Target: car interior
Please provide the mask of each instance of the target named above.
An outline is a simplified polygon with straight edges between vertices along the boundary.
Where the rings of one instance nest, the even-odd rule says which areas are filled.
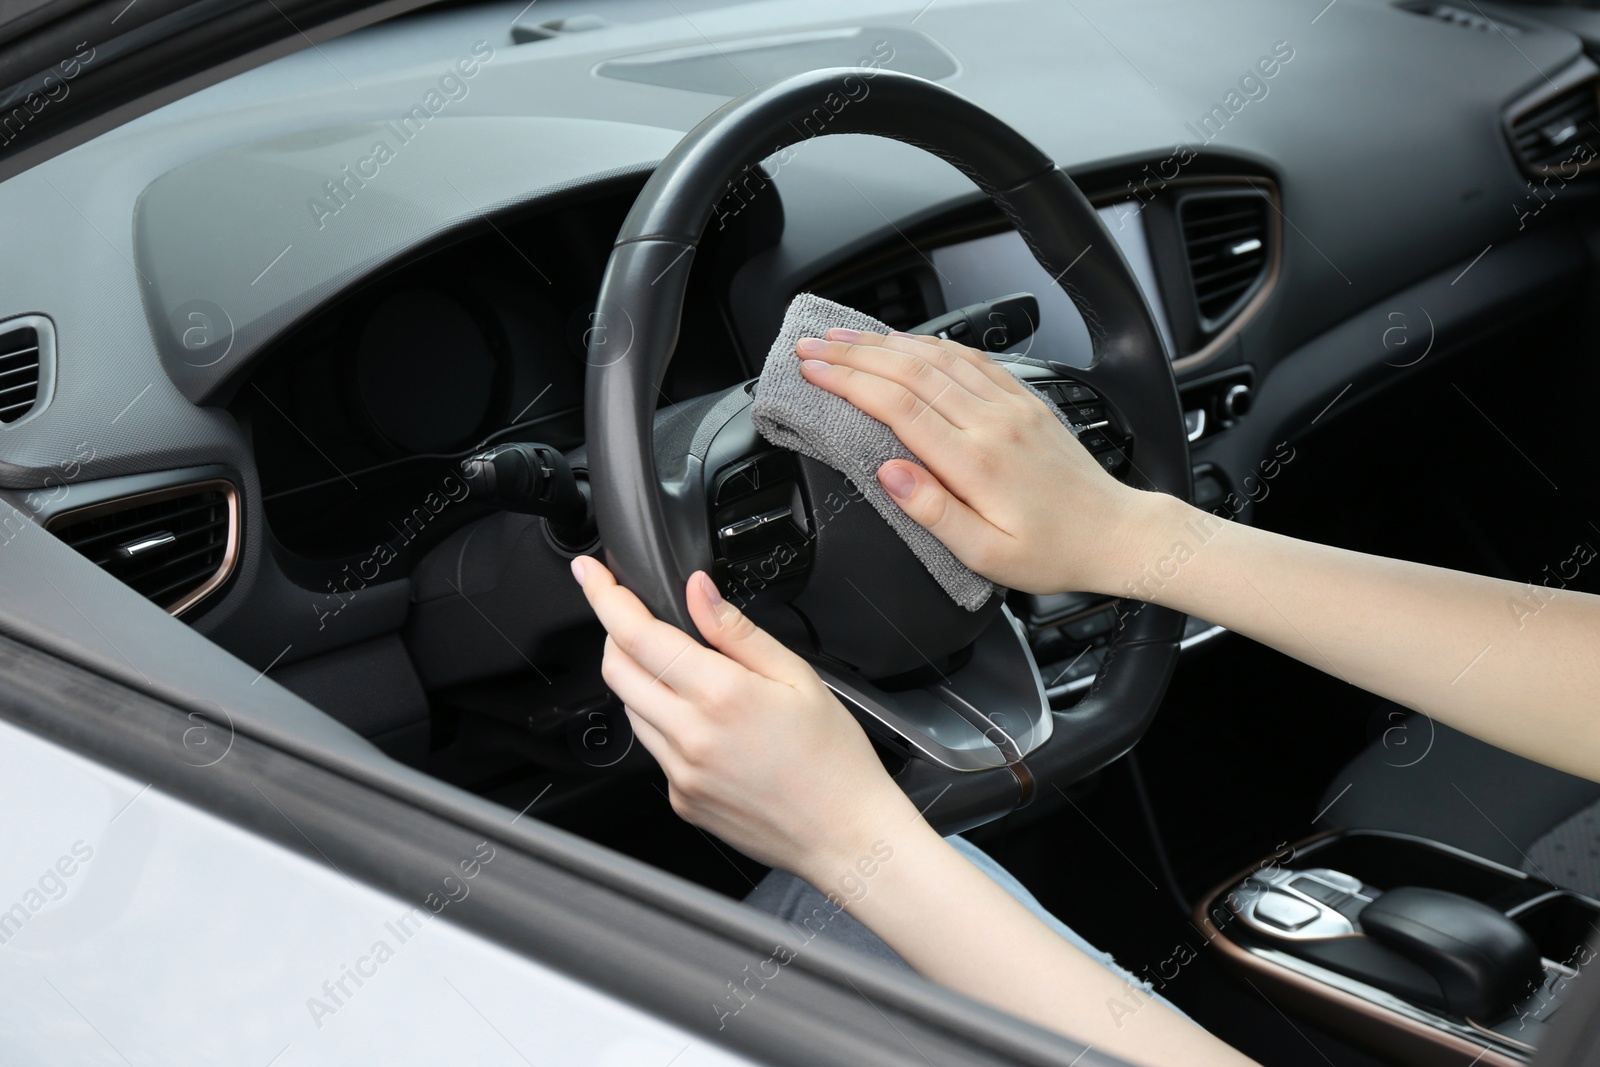
[[[1204,5],[739,3],[543,0],[537,5],[442,2],[351,32],[192,92],[0,183],[9,261],[0,290],[0,499],[219,648],[416,771],[738,901],[767,871],[674,815],[662,776],[599,675],[603,633],[569,575],[573,555],[604,554],[664,618],[680,613],[685,559],[706,564],[728,596],[815,662],[932,821],[990,851],[1053,912],[1224,1040],[1265,1064],[1521,1064],[1542,1046],[1600,923],[1600,786],[1504,752],[1205,621],[1138,606],[1173,576],[1156,564],[1126,598],[1005,591],[976,614],[957,610],[840,474],[764,442],[749,423],[752,391],[791,298],[812,292],[904,329],[983,346],[1057,403],[1104,467],[1132,484],[1185,495],[1224,521],[1521,583],[1507,623],[1532,628],[1553,590],[1600,592],[1600,502],[1592,441],[1600,206],[1600,13],[1576,5],[1337,0],[1322,11],[1254,0]]]

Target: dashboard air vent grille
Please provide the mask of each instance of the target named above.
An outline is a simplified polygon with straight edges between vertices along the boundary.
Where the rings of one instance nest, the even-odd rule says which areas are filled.
[[[0,325],[0,424],[7,424],[17,421],[33,409],[38,399],[41,377],[41,359],[40,338],[36,327],[28,325],[7,329]]]
[[[175,614],[180,614],[221,586],[233,568],[238,546],[238,508],[236,494],[230,482],[214,481],[145,493],[65,512],[51,519],[46,527],[75,550],[153,602]]]
[[[1539,173],[1576,158],[1581,145],[1589,144],[1591,151],[1585,155],[1585,161],[1594,158],[1593,146],[1600,143],[1600,95],[1596,94],[1600,82],[1590,81],[1560,94],[1524,112],[1511,122],[1510,133],[1517,156],[1529,170]]]
[[[1256,192],[1193,195],[1180,201],[1178,215],[1196,304],[1204,331],[1216,330],[1254,294],[1264,279],[1269,265],[1270,206],[1266,196]]]
[[[1456,27],[1484,33],[1493,33],[1513,37],[1521,35],[1521,29],[1507,23],[1493,21],[1479,11],[1466,9],[1453,4],[1425,2],[1403,5],[1404,10]]]
[[[888,276],[847,290],[825,294],[828,298],[877,318],[894,329],[905,330],[922,323],[932,317],[919,273],[914,270]]]

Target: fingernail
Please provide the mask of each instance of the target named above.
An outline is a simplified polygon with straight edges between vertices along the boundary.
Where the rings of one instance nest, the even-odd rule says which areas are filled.
[[[916,485],[916,478],[906,467],[898,465],[887,465],[879,470],[879,481],[890,495],[897,499],[905,499],[914,492]]]
[[[581,557],[575,557],[571,562],[571,570],[576,581],[582,586],[585,578],[584,562]]]
[[[696,577],[703,594],[717,616],[719,622],[725,622],[734,610],[721,595],[715,584],[705,572],[698,572]]]
[[[891,332],[889,336],[899,337],[914,338],[916,335],[903,331],[896,330]]]
[[[849,343],[859,341],[862,336],[861,331],[843,328],[835,328],[827,330],[827,336],[830,340]]]
[[[831,369],[831,365],[824,361],[812,359],[807,359],[802,361],[801,366],[802,372],[820,373]]]
[[[827,349],[827,342],[820,339],[812,338],[803,338],[797,342],[797,350],[801,352],[819,352]]]

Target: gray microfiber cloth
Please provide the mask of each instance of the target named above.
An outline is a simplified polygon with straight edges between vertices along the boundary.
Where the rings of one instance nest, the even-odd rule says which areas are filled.
[[[760,376],[752,411],[754,426],[771,443],[826,463],[852,480],[872,505],[906,543],[952,599],[970,612],[980,609],[994,590],[994,585],[961,563],[936,537],[905,513],[878,483],[876,471],[891,458],[922,464],[888,427],[837,396],[804,379],[794,345],[803,337],[822,337],[829,328],[844,328],[886,334],[892,328],[867,314],[811,294],[801,294],[792,299]],[[1070,430],[1068,419],[1046,396],[1029,387]]]

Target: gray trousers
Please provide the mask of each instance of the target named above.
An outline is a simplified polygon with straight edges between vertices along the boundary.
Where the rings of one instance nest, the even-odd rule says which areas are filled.
[[[894,950],[846,911],[836,911],[823,894],[794,874],[774,869],[745,898],[746,903],[786,921],[803,931],[807,941],[819,938],[838,944],[907,970],[913,970]],[[1148,981],[1141,980],[1119,965],[1109,953],[1102,952],[1045,909],[1020,882],[988,854],[956,834],[946,839],[953,847],[1043,921],[1053,931],[1127,983],[1141,997],[1151,997],[1183,1015],[1182,1011],[1153,989]]]

